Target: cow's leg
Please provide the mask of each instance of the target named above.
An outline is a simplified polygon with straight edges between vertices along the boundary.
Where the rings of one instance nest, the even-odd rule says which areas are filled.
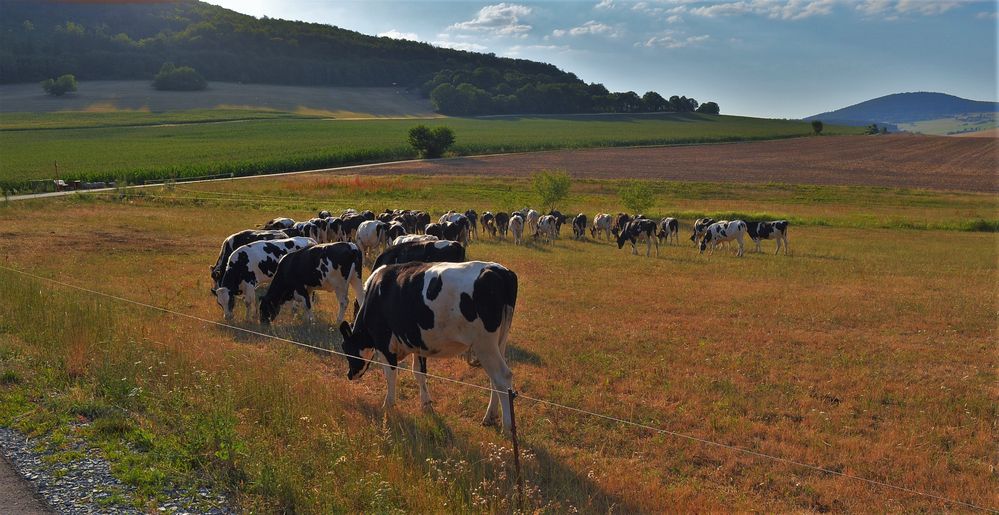
[[[743,238],[741,234],[739,234],[736,239],[738,246],[738,248],[737,255],[741,257],[744,255],[744,245]]]
[[[422,407],[423,411],[432,411],[432,402],[427,385],[427,362],[425,357],[414,354],[412,369],[419,388]]]
[[[314,323],[314,317],[312,307],[312,296],[314,292],[307,289],[303,289],[302,291],[296,292],[301,298],[301,300],[304,310],[305,319],[310,323]],[[339,322],[336,324],[339,325]]]
[[[255,315],[256,305],[256,290],[254,285],[246,285],[244,289],[244,301],[246,308],[245,320],[248,322],[252,320]]]
[[[512,372],[505,362],[497,346],[491,344],[488,349],[477,350],[476,354],[479,355],[484,369],[490,378],[492,390],[488,407],[482,424],[486,426],[494,425],[499,415],[498,411],[502,402],[503,427],[509,432],[511,426],[510,411],[510,401],[507,392],[512,387]]]
[[[383,406],[386,410],[391,409],[394,407],[396,396],[397,368],[387,363],[382,366],[387,383],[387,388],[385,400]]]

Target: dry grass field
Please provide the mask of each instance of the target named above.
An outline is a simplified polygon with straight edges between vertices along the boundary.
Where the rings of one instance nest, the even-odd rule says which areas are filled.
[[[985,507],[998,508],[995,437],[996,406],[997,234],[958,230],[967,219],[995,219],[994,195],[857,187],[656,182],[654,214],[695,214],[754,213],[793,219],[790,256],[773,256],[773,243],[764,241],[764,253],[698,255],[690,244],[664,247],[659,258],[636,257],[605,242],[559,240],[553,247],[481,240],[469,246],[469,258],[499,261],[519,275],[521,289],[508,352],[515,384],[522,394]],[[292,345],[63,288],[0,269],[0,372],[13,378],[0,387],[0,422],[34,433],[59,433],[71,419],[94,421],[82,431],[110,452],[121,473],[146,494],[144,508],[155,509],[157,487],[207,480],[230,491],[241,509],[259,511],[510,511],[512,494],[509,440],[478,424],[488,399],[482,391],[431,379],[437,413],[421,413],[414,379],[402,373],[398,408],[387,415],[379,408],[386,388],[380,372],[348,383],[344,360],[299,349]],[[16,203],[0,208],[0,265],[221,322],[221,312],[208,293],[208,272],[224,236],[280,214],[305,219],[318,208],[496,209],[519,207],[531,201],[525,178],[311,175],[165,188],[122,199],[84,197]],[[756,510],[763,511],[961,511],[961,506],[523,400],[517,410],[531,510],[600,512]],[[286,316],[271,329],[275,335],[336,349],[332,296],[320,295],[321,322],[312,327]],[[562,211],[619,211],[615,182],[578,179]],[[430,373],[487,385],[484,373],[458,360],[430,361]]]

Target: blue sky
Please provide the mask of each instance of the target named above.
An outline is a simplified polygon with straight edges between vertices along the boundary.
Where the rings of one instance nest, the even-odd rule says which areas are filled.
[[[997,100],[997,7],[995,1],[949,0],[729,0],[725,1],[673,0],[508,1],[504,2],[434,1],[208,0],[216,4],[251,15],[326,23],[369,34],[418,40],[440,45],[553,63],[589,82],[601,82],[613,91],[657,91],[667,96],[677,94],[718,102],[725,114],[797,118],[830,110],[891,93],[913,91],[938,91],[978,100]]]

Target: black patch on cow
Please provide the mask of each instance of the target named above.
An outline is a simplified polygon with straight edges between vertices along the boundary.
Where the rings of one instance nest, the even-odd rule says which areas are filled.
[[[439,275],[432,278],[431,279],[427,289],[427,298],[432,301],[436,299],[441,291],[443,286],[443,280]]]
[[[238,233],[232,234],[224,240],[219,256],[215,265],[212,269],[211,274],[215,287],[220,285],[230,257],[235,250],[244,245],[258,241],[272,240],[277,239],[283,239],[288,237],[285,232],[278,230],[245,230]]]
[[[311,291],[322,286],[324,280],[334,269],[339,271],[346,282],[353,264],[358,275],[361,267],[361,252],[352,244],[342,242],[312,246],[287,254],[278,264],[271,283],[260,304],[261,321],[266,323],[276,317],[284,303],[293,300],[295,292],[306,298],[307,306],[311,300]]]
[[[475,282],[471,299],[477,315],[481,319],[485,329],[489,332],[496,332],[502,323],[507,310],[515,307],[518,290],[518,283],[516,274],[505,268],[497,266],[484,267]],[[463,303],[466,295],[462,294]],[[467,319],[471,320],[466,314]]]
[[[460,297],[459,308],[463,316],[469,321],[474,321],[477,317],[475,304],[473,298],[466,293],[463,292]]]
[[[385,265],[413,262],[465,262],[465,248],[457,242],[440,241],[415,241],[402,243],[389,248],[376,259],[372,269]]]

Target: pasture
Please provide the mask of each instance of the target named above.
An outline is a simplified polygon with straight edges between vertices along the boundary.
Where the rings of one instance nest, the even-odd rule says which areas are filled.
[[[221,174],[249,175],[413,158],[415,154],[407,142],[408,130],[418,123],[450,126],[456,133],[455,155],[466,155],[570,148],[697,143],[787,138],[811,134],[810,124],[804,122],[693,114],[554,116],[431,119],[423,121],[391,119],[345,120],[251,112],[242,117],[230,110],[222,110],[216,121],[206,112],[160,114],[148,113],[5,114],[6,125],[0,128],[0,188],[19,188],[32,179],[126,180],[131,183],[154,179],[182,178]],[[854,134],[858,128],[826,127],[826,133]]]
[[[699,255],[690,244],[662,248],[659,259],[633,255],[606,242],[560,240],[553,246],[479,240],[468,247],[469,258],[501,262],[519,275],[521,287],[508,356],[517,389],[525,395],[981,506],[996,507],[994,424],[996,417],[996,236],[973,220],[994,221],[997,202],[992,194],[843,186],[653,182],[658,201],[648,215],[680,215],[682,244],[695,216],[789,218],[791,256],[755,253]],[[383,414],[384,380],[375,370],[356,383],[347,382],[345,361],[281,342],[73,290],[0,268],[0,371],[3,377],[0,423],[38,434],[83,433],[102,446],[151,510],[162,487],[208,481],[229,491],[241,509],[259,511],[510,511],[513,489],[509,442],[500,432],[478,426],[486,393],[431,378],[436,413],[422,414],[412,374],[401,373],[398,408]],[[412,208],[439,214],[447,209],[508,210],[533,204],[526,177],[312,175],[165,187],[135,193],[12,203],[0,208],[2,265],[210,320],[222,320],[210,291],[209,271],[224,236],[282,214],[305,220],[318,210]],[[525,400],[516,407],[531,509],[588,511],[940,511],[964,507]],[[320,293],[320,322],[311,327],[285,316],[269,330],[278,336],[326,348],[337,348],[332,296]],[[567,213],[621,210],[613,179],[576,179],[570,199],[558,208]],[[458,359],[429,362],[430,373],[486,386],[483,372]]]

